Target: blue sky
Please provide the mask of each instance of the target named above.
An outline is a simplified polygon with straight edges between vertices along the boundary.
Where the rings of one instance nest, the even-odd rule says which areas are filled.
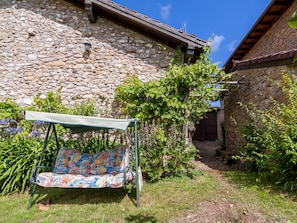
[[[272,0],[114,0],[114,1],[126,7],[148,16],[171,26],[185,31],[207,41],[211,39],[212,41],[212,48],[211,59],[213,63],[219,62],[219,66],[223,66],[232,53],[270,3]]]

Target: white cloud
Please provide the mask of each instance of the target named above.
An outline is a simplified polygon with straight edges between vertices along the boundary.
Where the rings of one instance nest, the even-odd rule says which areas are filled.
[[[212,35],[211,39],[211,43],[212,51],[214,52],[218,50],[222,42],[225,38],[224,36],[220,35]]]
[[[170,3],[169,5],[163,6],[161,8],[161,16],[163,20],[167,20],[169,16],[171,8],[171,7]]]
[[[235,40],[231,42],[228,46],[228,51],[232,52],[233,51],[236,49],[237,41],[238,40]]]

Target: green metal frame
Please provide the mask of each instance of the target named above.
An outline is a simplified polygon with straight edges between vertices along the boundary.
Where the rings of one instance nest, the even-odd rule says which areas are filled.
[[[139,170],[140,164],[139,166],[140,158],[139,148],[138,131],[138,122],[136,118],[134,121],[135,137],[135,142],[136,158],[135,160],[136,164],[136,206],[138,207],[140,206],[139,199],[140,188],[139,187],[140,182],[139,181]]]
[[[42,160],[43,160],[46,149],[47,149],[48,143],[53,132],[55,137],[57,151],[60,147],[59,143],[56,129],[55,124],[51,123],[49,123],[49,124],[43,146],[42,152],[37,166],[33,168],[31,173],[30,176],[30,183],[33,185],[30,192],[30,196],[28,204],[27,209],[30,209],[32,205],[33,199],[37,184],[36,183],[36,177],[40,172],[43,169],[51,169],[54,167],[50,167],[42,166]],[[138,133],[138,121],[139,120],[135,119],[133,120],[134,124],[134,135],[135,139],[134,141],[135,157],[136,173],[135,171],[136,179],[136,206],[139,207],[140,205],[140,189],[139,172],[138,172],[140,165],[139,166],[140,160],[139,146]]]
[[[46,149],[48,145],[49,140],[52,134],[51,132],[51,128],[54,133],[56,141],[56,145],[57,149],[60,147],[59,144],[56,129],[54,124],[50,123],[49,124],[47,130],[46,136],[44,142],[42,152],[39,159],[38,165],[35,168],[34,166],[30,175],[30,183],[34,185],[33,186],[30,192],[30,196],[29,201],[27,208],[29,210],[32,205],[33,198],[36,188],[37,185],[35,181],[35,177],[39,174],[40,170],[43,169],[47,168],[49,167],[41,166],[42,162]]]

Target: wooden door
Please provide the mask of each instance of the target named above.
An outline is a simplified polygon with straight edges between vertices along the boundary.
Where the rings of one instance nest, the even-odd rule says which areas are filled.
[[[215,110],[208,113],[207,112],[206,118],[202,119],[199,124],[196,125],[196,130],[193,136],[193,140],[206,141],[214,141],[218,139],[217,120],[217,110],[216,112]]]

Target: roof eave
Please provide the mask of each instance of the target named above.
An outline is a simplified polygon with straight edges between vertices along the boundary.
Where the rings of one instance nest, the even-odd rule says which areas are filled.
[[[295,0],[273,0],[268,6],[255,23],[231,55],[228,59],[224,66],[224,69],[226,73],[228,73],[232,71],[233,63],[234,60],[241,60],[250,50],[258,41],[271,27],[281,16],[290,6],[294,1]],[[270,17],[269,22],[266,21],[268,16]],[[275,10],[279,10],[276,14]]]
[[[124,26],[132,28],[135,30],[160,41],[171,47],[176,48],[176,46],[181,46],[186,48],[195,49],[196,53],[198,52],[202,52],[203,47],[207,45],[206,41],[198,38],[193,35],[188,34],[184,32],[171,27],[160,22],[152,19],[146,16],[129,9],[116,3],[112,1],[106,0],[64,0],[70,2],[84,8],[87,12],[90,22],[96,22],[96,17],[99,16],[105,17],[111,19]]]

